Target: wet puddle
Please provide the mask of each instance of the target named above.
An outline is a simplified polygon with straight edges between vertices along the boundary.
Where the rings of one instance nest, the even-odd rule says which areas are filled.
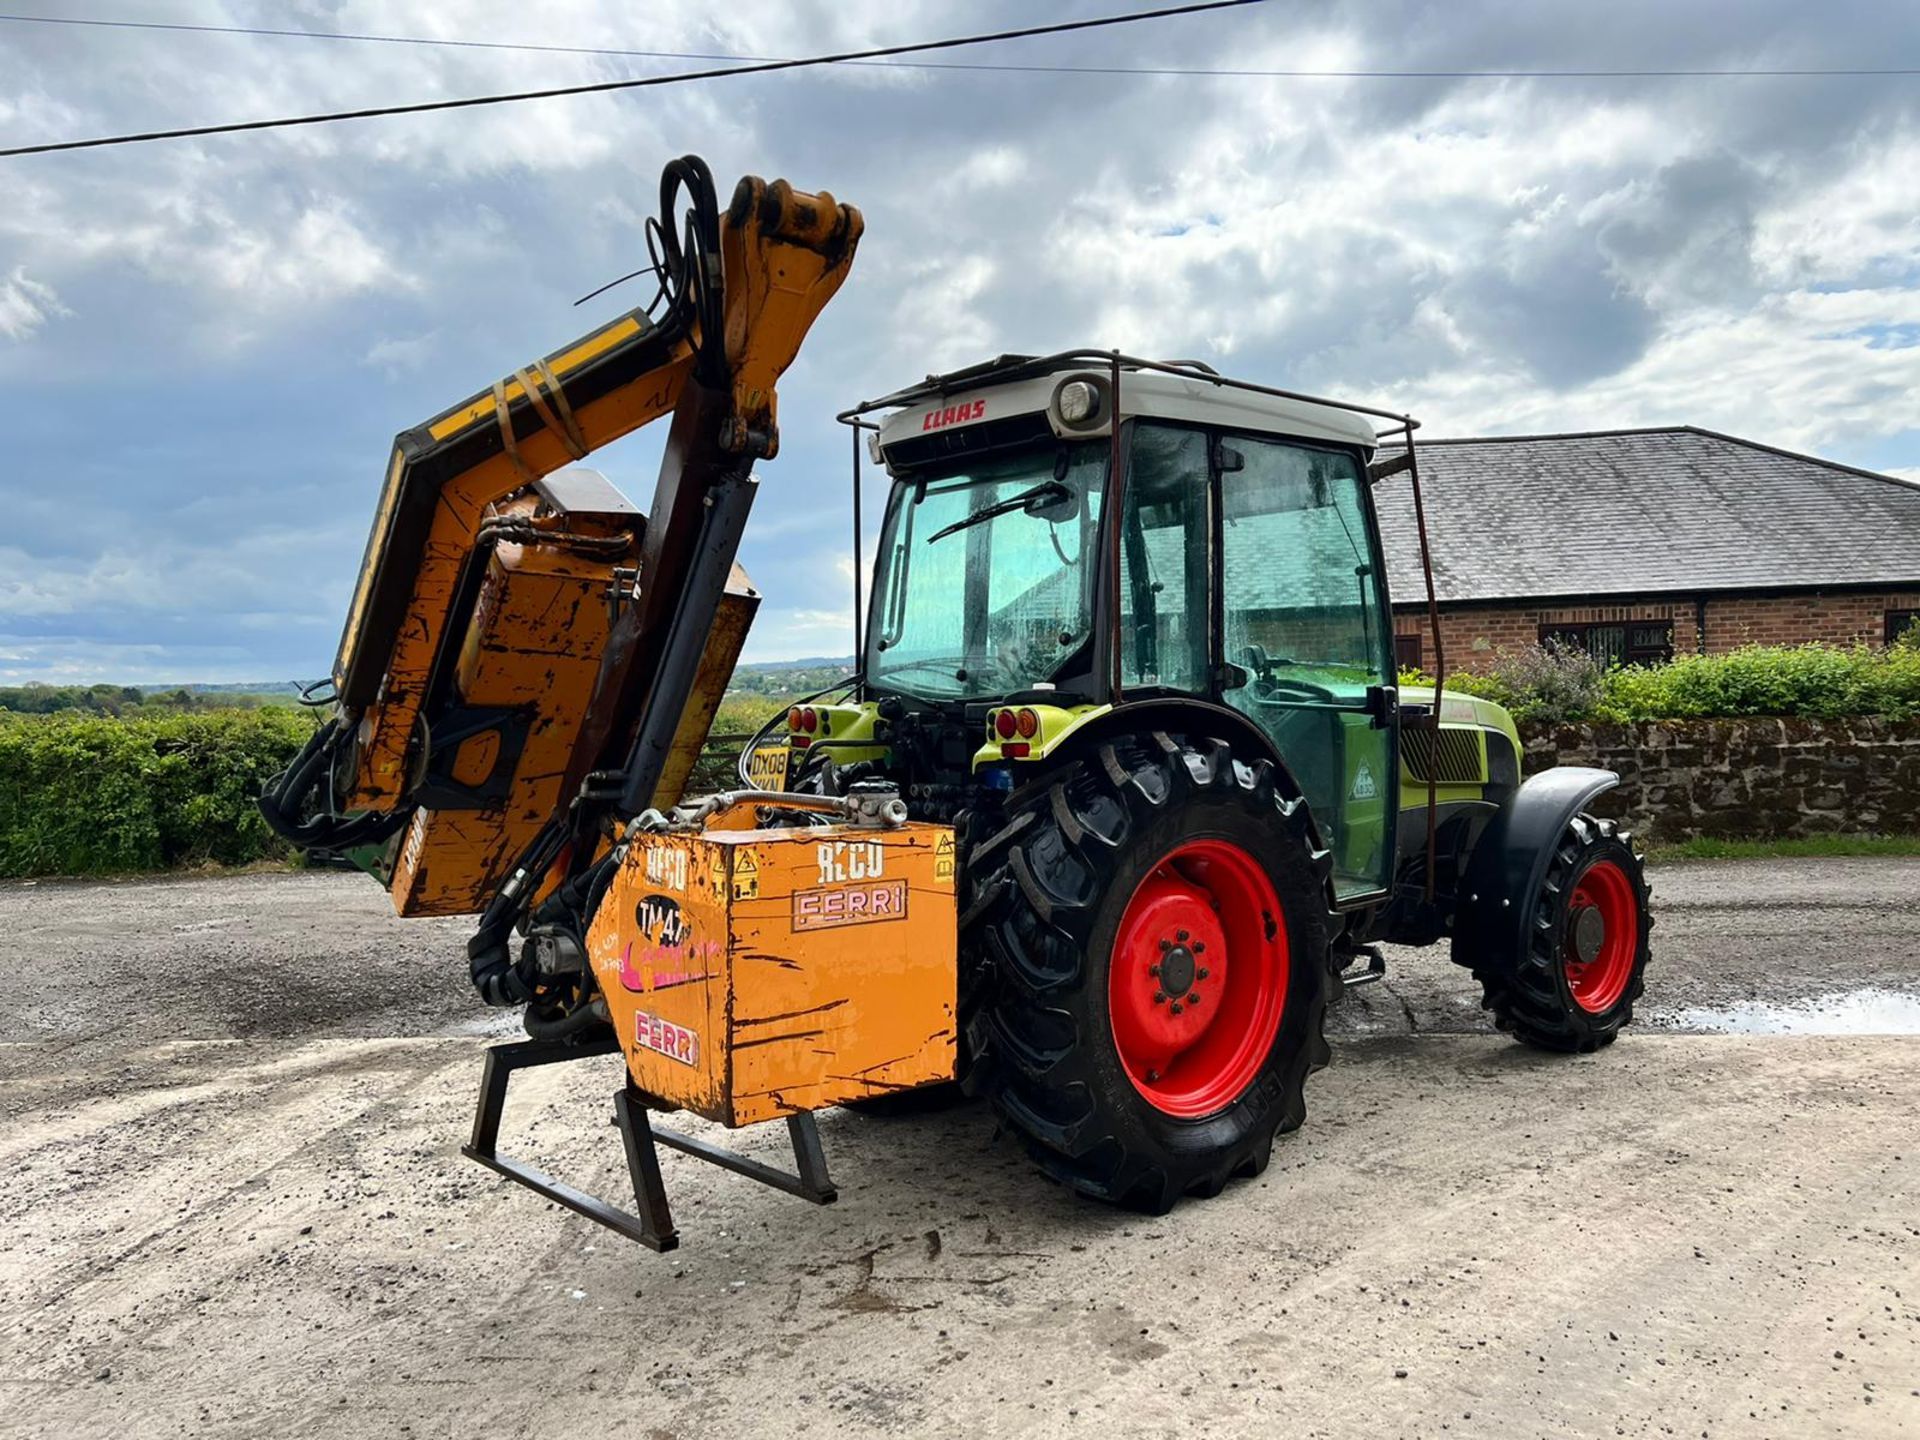
[[[1725,1006],[1660,1012],[1650,1017],[1655,1024],[1664,1028],[1713,1033],[1835,1035],[1920,1035],[1920,995],[1870,987],[1787,1002],[1748,1001]]]

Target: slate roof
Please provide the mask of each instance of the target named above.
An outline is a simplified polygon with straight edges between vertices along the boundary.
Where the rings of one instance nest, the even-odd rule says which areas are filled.
[[[1446,601],[1920,584],[1920,486],[1703,429],[1673,428],[1420,442],[1419,456],[1437,594]],[[1374,487],[1395,604],[1410,604],[1425,597],[1409,486],[1403,472]]]

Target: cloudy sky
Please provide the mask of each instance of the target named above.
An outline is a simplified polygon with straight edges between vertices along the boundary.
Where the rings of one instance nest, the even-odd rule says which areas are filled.
[[[832,411],[928,372],[997,353],[1090,344],[1206,360],[1248,377],[1412,409],[1438,436],[1691,422],[1920,479],[1920,78],[1394,79],[1018,72],[872,66],[0,162],[0,680],[230,681],[319,676],[328,669],[391,436],[645,296],[636,282],[575,310],[573,299],[638,264],[661,162],[688,149],[707,156],[725,191],[742,172],[784,176],[862,206],[869,226],[853,273],[782,386],[783,453],[770,466],[742,558],[766,594],[750,659],[848,651],[847,450]],[[1920,6],[1851,0],[1579,4],[1276,3],[951,54],[946,61],[1162,69],[1478,70],[1920,66]],[[551,85],[689,68],[673,60],[0,23],[0,145]],[[759,56],[797,55],[1031,23],[1035,10],[1010,0],[507,4],[505,0],[56,0],[42,14]],[[659,438],[644,431],[593,459],[632,495],[650,494]],[[1148,8],[1144,0],[1074,0],[1063,15]]]

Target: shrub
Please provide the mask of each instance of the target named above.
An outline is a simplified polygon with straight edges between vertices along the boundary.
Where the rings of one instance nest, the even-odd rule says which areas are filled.
[[[1721,656],[1683,656],[1661,666],[1603,668],[1583,651],[1534,647],[1500,655],[1488,673],[1449,676],[1448,690],[1483,696],[1504,704],[1522,723],[1549,724],[1585,719],[1628,721],[1707,717],[1786,716],[1821,718],[1871,715],[1898,719],[1920,716],[1920,646],[1903,642],[1890,647],[1748,646]]]
[[[1518,651],[1502,653],[1485,674],[1462,673],[1448,678],[1448,689],[1492,699],[1508,708],[1518,722],[1538,724],[1555,724],[1591,716],[1601,707],[1610,676],[1586,651],[1555,646],[1530,646]]]
[[[1608,676],[1604,717],[1634,720],[1688,717],[1793,716],[1817,718],[1869,715],[1906,718],[1920,713],[1920,649],[1859,647],[1844,649],[1812,644],[1792,647],[1748,646],[1722,656],[1684,656],[1660,667],[1619,669]]]
[[[287,856],[288,850],[268,830],[254,803],[263,782],[286,765],[313,730],[311,713],[281,708],[139,716],[128,720],[81,713],[0,717],[0,875],[96,874],[154,870],[199,863],[237,864]]]

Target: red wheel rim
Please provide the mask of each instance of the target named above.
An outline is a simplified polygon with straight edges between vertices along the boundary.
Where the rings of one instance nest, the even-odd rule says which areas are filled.
[[[1162,859],[1136,887],[1121,918],[1109,969],[1109,1013],[1118,1056],[1135,1089],[1160,1112],[1183,1118],[1205,1117],[1227,1108],[1245,1092],[1266,1061],[1285,1010],[1290,968],[1285,920],[1275,889],[1264,868],[1241,847],[1221,839],[1186,841]]]
[[[1572,998],[1581,1009],[1594,1014],[1606,1012],[1620,1000],[1631,977],[1638,948],[1639,932],[1639,905],[1635,887],[1624,869],[1614,860],[1600,860],[1581,874],[1571,898],[1564,942],[1564,968]],[[1585,945],[1581,932],[1586,927]]]

